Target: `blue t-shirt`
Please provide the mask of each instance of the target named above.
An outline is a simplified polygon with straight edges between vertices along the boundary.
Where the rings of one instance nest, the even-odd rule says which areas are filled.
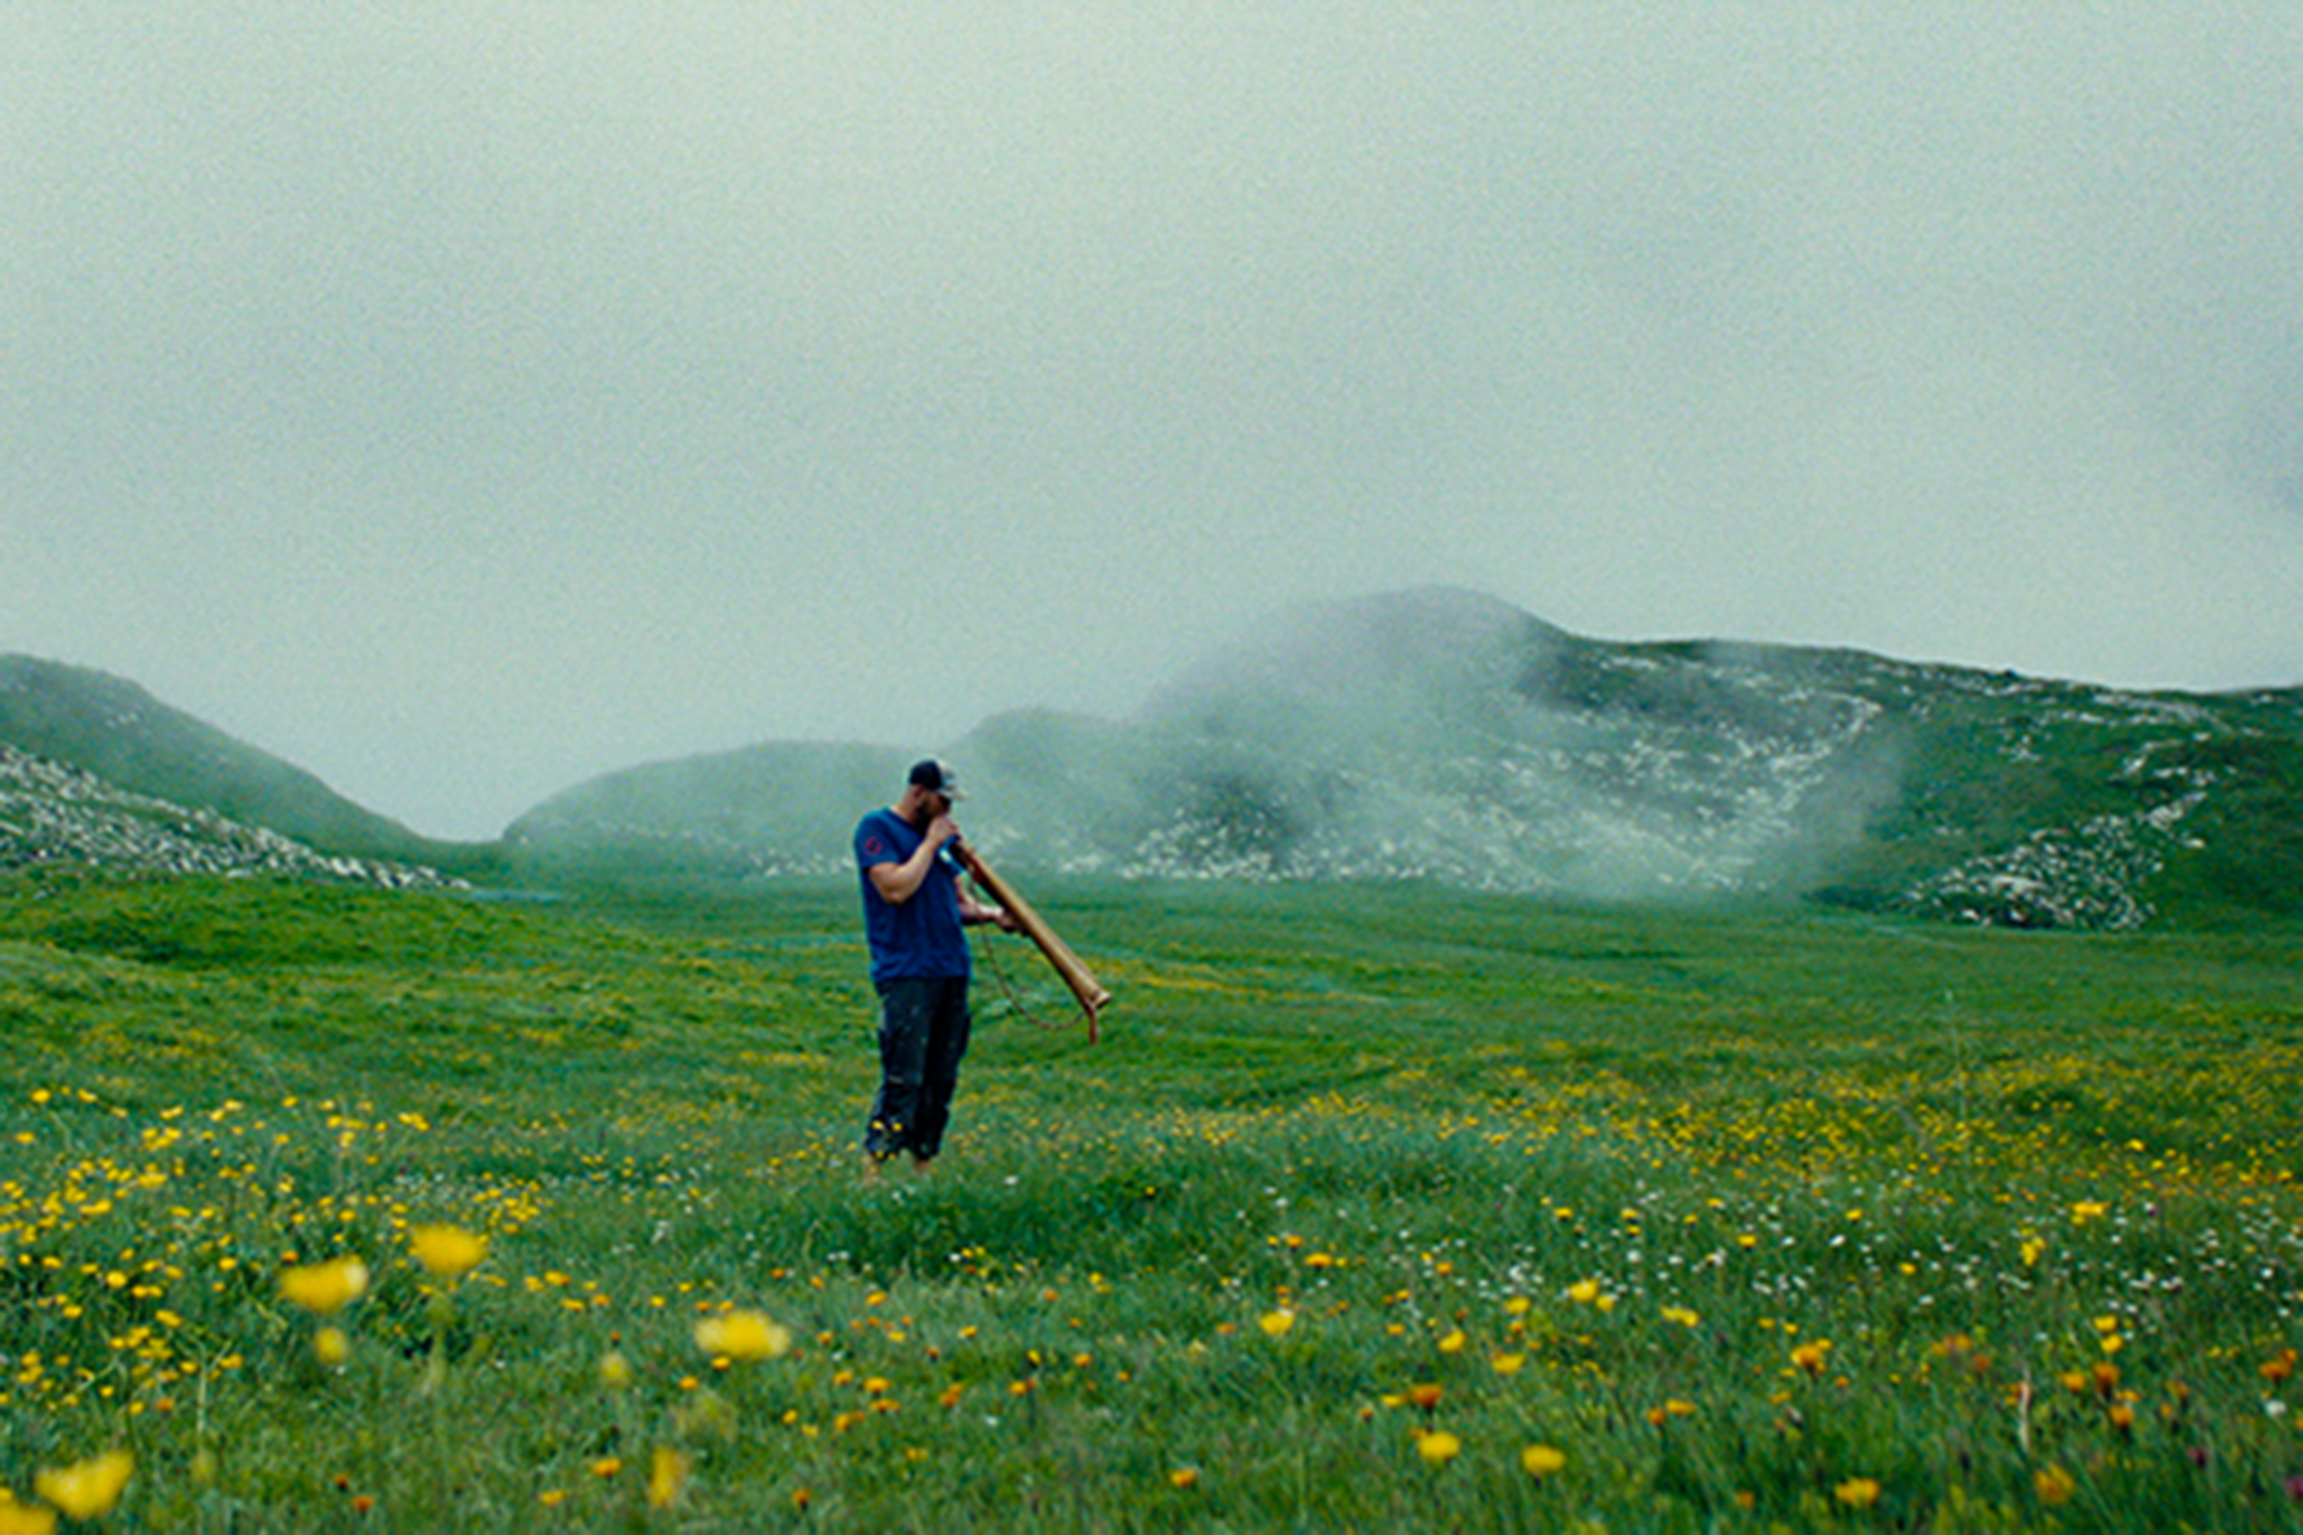
[[[904,864],[921,845],[925,835],[889,808],[866,814],[855,831],[854,846],[862,891],[866,930],[872,957],[871,979],[967,977],[972,967],[959,908],[957,886],[958,868],[948,843],[938,851],[921,886],[906,902],[890,904],[879,892],[868,871],[876,864]]]

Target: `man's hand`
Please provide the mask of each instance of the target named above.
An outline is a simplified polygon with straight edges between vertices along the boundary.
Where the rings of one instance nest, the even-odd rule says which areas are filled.
[[[931,847],[940,847],[944,842],[956,839],[961,835],[955,822],[947,815],[937,815],[930,823],[924,834],[927,845]]]

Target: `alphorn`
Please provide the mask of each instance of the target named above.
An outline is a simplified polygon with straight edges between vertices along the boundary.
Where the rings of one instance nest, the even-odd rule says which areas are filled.
[[[1099,1011],[1112,1000],[1112,996],[1027,902],[977,855],[971,847],[963,842],[955,844],[957,856],[968,873],[1014,920],[1019,929],[1034,942],[1077,999],[1086,1014],[1090,1044],[1097,1041]]]

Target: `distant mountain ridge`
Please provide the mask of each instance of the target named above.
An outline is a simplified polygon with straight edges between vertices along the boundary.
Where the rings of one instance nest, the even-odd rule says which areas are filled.
[[[1484,889],[1630,900],[1712,895],[1795,897],[1888,912],[2041,927],[2129,928],[2172,910],[2192,919],[2303,910],[2303,688],[2230,695],[2145,694],[1838,651],[1717,643],[1617,643],[1580,638],[1488,596],[1427,588],[1320,606],[1285,616],[1191,669],[1124,724],[1031,710],[995,717],[945,748],[969,779],[968,835],[1004,865],[1126,878],[1427,879]],[[629,769],[553,797],[509,829],[514,856],[540,868],[640,862],[734,876],[845,868],[847,832],[860,810],[893,797],[910,751],[782,744]]]
[[[1191,667],[1124,722],[1033,709],[991,717],[958,741],[904,746],[783,742],[635,767],[571,787],[519,817],[496,845],[435,844],[330,792],[320,781],[97,671],[0,656],[0,866],[51,859],[130,863],[121,836],[165,866],[285,856],[268,837],[317,855],[545,882],[591,873],[744,879],[844,871],[856,817],[896,795],[905,763],[934,746],[960,764],[972,793],[962,824],[1003,868],[1118,878],[1429,880],[1485,890],[1603,899],[1770,898],[2020,926],[2097,928],[2303,916],[2303,688],[2225,694],[2145,693],[1831,650],[1703,642],[1626,643],[1582,638],[1478,593],[1436,587],[1320,605],[1281,616]],[[210,851],[155,853],[173,836]]]

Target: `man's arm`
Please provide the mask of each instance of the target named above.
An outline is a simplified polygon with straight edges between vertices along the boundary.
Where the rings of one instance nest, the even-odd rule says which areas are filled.
[[[978,901],[970,892],[971,886],[963,883],[958,890],[958,903],[963,925],[993,924],[1008,932],[1018,931],[1018,926],[1013,917],[1003,908]]]
[[[956,826],[948,817],[938,816],[929,825],[918,848],[902,863],[889,862],[870,865],[867,872],[879,894],[891,905],[900,905],[909,900],[922,886],[942,844],[958,834]]]

